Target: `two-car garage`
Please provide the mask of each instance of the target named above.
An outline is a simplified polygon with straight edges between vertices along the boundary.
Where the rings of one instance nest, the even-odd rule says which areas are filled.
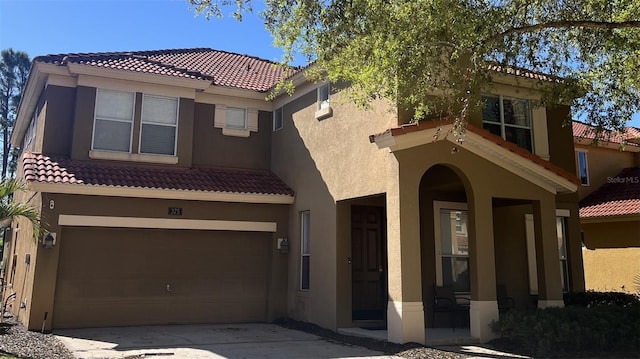
[[[254,231],[174,230],[63,226],[60,235],[60,250],[52,322],[53,328],[183,323],[265,322],[268,315],[268,293],[273,233]]]

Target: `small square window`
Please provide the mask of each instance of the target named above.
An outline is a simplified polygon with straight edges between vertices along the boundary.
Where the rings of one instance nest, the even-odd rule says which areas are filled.
[[[330,94],[330,87],[329,83],[328,83],[319,87],[317,91],[318,105],[318,109],[322,109],[326,108],[330,106],[329,102]]]
[[[233,129],[246,130],[247,126],[246,109],[240,108],[227,107],[226,112],[226,128]]]
[[[277,109],[276,109],[273,114],[273,130],[275,131],[281,129],[283,126],[283,114],[282,107]]]

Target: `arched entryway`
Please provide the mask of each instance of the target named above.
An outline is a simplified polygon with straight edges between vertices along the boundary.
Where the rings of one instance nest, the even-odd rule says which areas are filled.
[[[471,288],[469,249],[471,228],[468,201],[471,196],[469,185],[465,185],[466,179],[460,170],[450,166],[441,164],[430,167],[424,174],[421,180],[419,190],[420,216],[420,237],[422,284],[425,320],[426,327],[468,326],[469,322],[468,312],[457,313],[433,312],[434,287],[451,286],[455,290],[456,296],[470,298]]]

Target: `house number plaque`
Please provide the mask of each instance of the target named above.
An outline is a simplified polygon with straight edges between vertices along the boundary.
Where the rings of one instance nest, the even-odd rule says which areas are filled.
[[[169,207],[168,210],[168,215],[173,216],[181,216],[182,214],[182,208],[178,207]]]

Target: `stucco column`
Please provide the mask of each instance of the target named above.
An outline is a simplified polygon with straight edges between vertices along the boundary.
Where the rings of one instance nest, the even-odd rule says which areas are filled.
[[[470,330],[473,337],[479,338],[481,342],[487,342],[495,337],[490,328],[490,323],[499,317],[496,296],[496,281],[492,200],[489,195],[475,195],[469,213],[471,227],[469,252],[471,288],[470,319]]]
[[[537,271],[539,296],[538,303],[538,308],[555,307],[564,307],[562,291],[560,262],[559,259],[558,240],[556,226],[556,214],[555,199],[551,194],[533,203]]]
[[[424,344],[425,338],[424,312],[422,296],[420,245],[418,184],[404,186],[398,183],[395,188],[387,193],[387,223],[388,273],[389,299],[387,317],[388,341],[396,343],[414,342]]]

